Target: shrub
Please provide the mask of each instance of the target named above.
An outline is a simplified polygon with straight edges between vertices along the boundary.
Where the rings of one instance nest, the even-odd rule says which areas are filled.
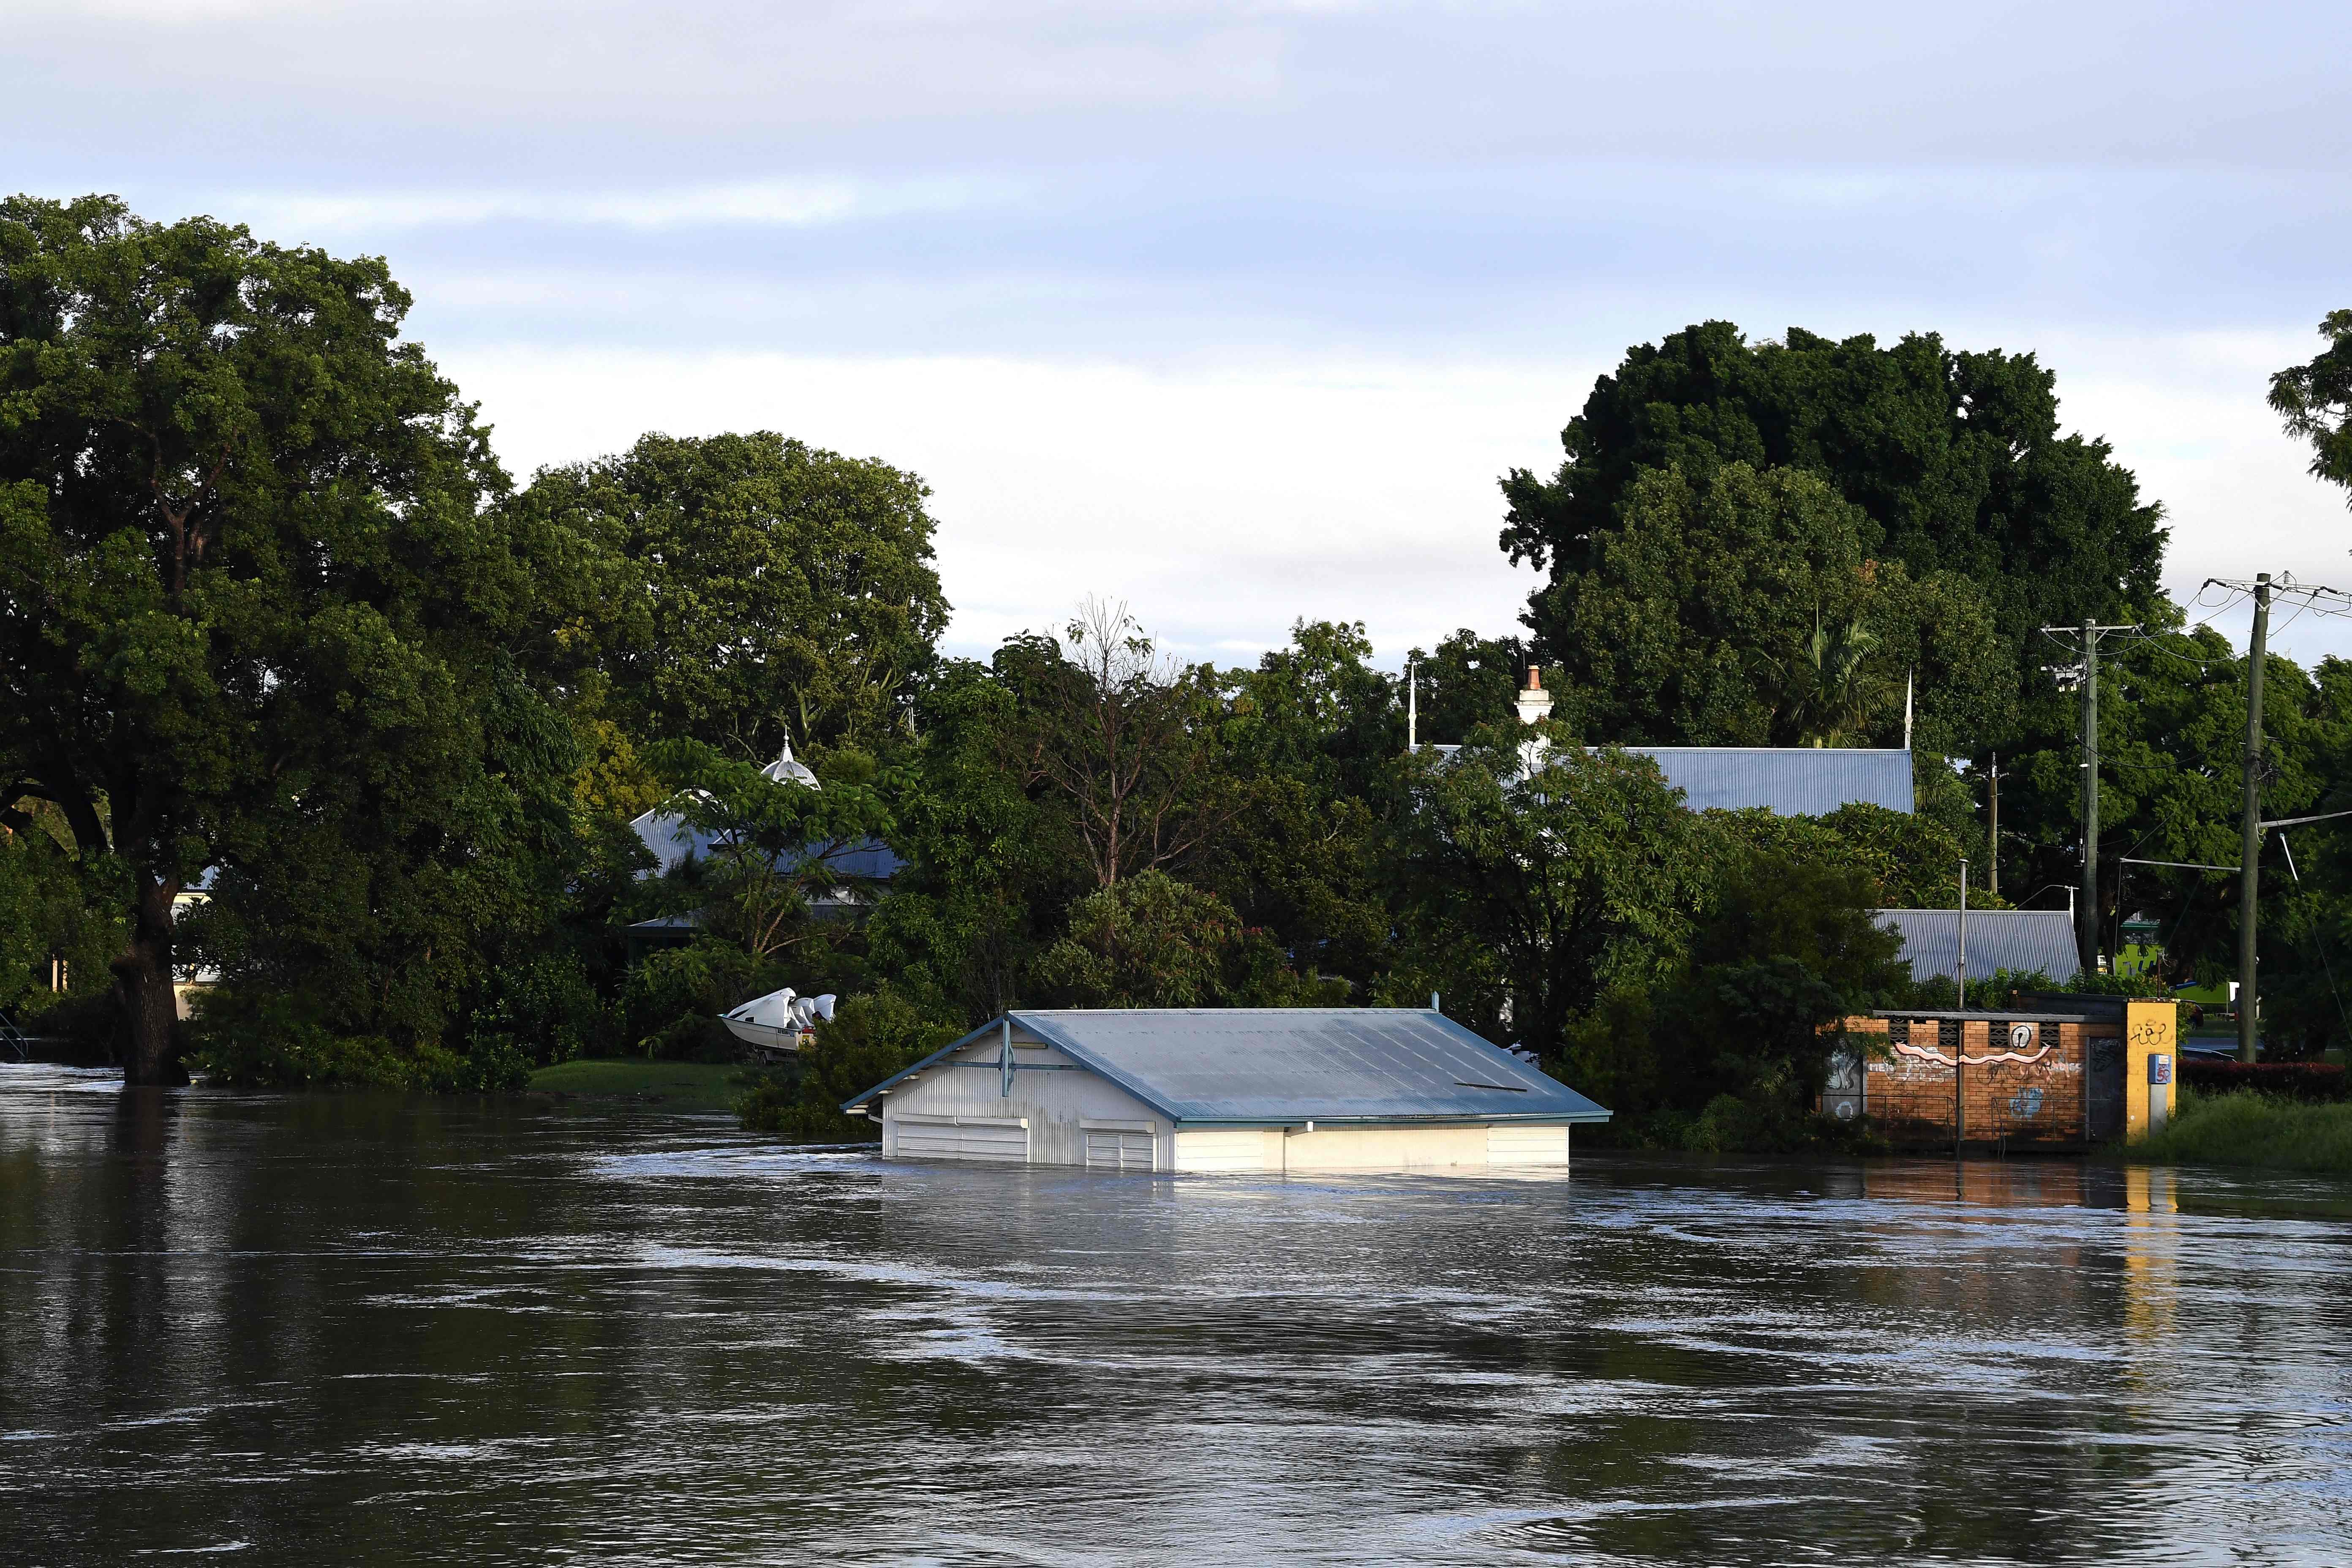
[[[785,984],[782,967],[757,960],[732,943],[700,940],[689,945],[651,952],[629,973],[625,994],[627,1037],[645,1056],[674,1058],[709,1055],[705,1047],[733,1039],[716,1020],[719,1015],[747,999]],[[730,1043],[721,1056],[730,1058],[742,1053]]]
[[[489,1092],[520,1089],[529,1077],[531,1063],[511,1042],[493,1037],[463,1052],[426,1040],[405,1048],[384,1037],[341,1035],[322,1022],[322,1012],[297,994],[248,992],[237,987],[221,987],[204,996],[189,1026],[189,1067],[226,1086],[265,1089],[378,1087],[444,1092]]]
[[[2200,1095],[2192,1089],[2185,1091],[2173,1119],[2164,1130],[2128,1148],[2130,1159],[2153,1163],[2189,1163],[2352,1173],[2352,1104],[2303,1104],[2244,1089],[2219,1095]]]
[[[775,1133],[793,1142],[869,1142],[880,1136],[877,1122],[843,1114],[840,1102],[904,1069],[962,1034],[961,1026],[928,1017],[908,999],[890,990],[852,996],[839,1005],[834,1021],[819,1027],[814,1044],[781,1065],[761,1073],[739,1110],[746,1130]]]
[[[2287,1100],[2315,1103],[2343,1101],[2351,1089],[2345,1067],[2331,1064],[2294,1062],[2249,1064],[2234,1060],[2186,1058],[2178,1060],[2179,1083],[2202,1094],[2220,1095],[2244,1089]]]

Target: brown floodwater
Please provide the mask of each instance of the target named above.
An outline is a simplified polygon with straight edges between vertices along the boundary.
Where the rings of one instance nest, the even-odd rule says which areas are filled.
[[[594,1113],[539,1103],[121,1090],[100,1074],[0,1068],[0,1563],[106,1565],[187,1553],[255,1563],[2342,1563],[2352,1556],[2352,1184],[2047,1163],[1696,1163],[1585,1156],[1565,1179],[1175,1177],[884,1163],[858,1151],[790,1151],[740,1133],[725,1117]]]

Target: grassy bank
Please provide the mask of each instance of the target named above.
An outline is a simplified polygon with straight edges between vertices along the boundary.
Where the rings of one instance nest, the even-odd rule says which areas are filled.
[[[745,1091],[744,1069],[737,1065],[652,1060],[642,1058],[582,1058],[539,1069],[530,1076],[528,1091],[572,1099],[621,1100],[681,1110],[730,1110]]]
[[[2352,1174],[2352,1103],[2316,1104],[2297,1102],[2242,1090],[2217,1096],[2198,1095],[2183,1089],[2171,1122],[2162,1133],[2130,1147],[2126,1157],[2140,1163],[2197,1163]]]

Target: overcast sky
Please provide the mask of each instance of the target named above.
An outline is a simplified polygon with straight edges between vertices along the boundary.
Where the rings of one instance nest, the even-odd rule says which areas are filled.
[[[619,449],[639,434],[767,427],[916,470],[932,483],[957,649],[1058,622],[1083,594],[1122,595],[1171,646],[1235,662],[1281,640],[1297,616],[1365,620],[1385,662],[1459,626],[1509,632],[1530,582],[1496,550],[1501,471],[1558,463],[1558,431],[1627,346],[1716,317],[1757,334],[1940,331],[1956,346],[2034,351],[2057,370],[2065,424],[2108,438],[2172,518],[2168,578],[2185,604],[2203,579],[2269,570],[2352,587],[2344,492],[2315,483],[2262,403],[2269,373],[2316,352],[2315,322],[2352,300],[2352,119],[2343,95],[2352,6],[2336,3],[1614,4],[1078,2],[785,5],[405,0],[10,0],[0,55],[7,184],[43,195],[115,191],[150,217],[208,211],[273,238],[385,255],[417,300],[410,328],[483,409],[514,472]],[[2301,658],[2352,650],[2352,623],[2303,616],[2280,639]]]

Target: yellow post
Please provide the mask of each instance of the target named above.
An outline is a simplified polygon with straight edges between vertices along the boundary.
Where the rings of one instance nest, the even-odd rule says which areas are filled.
[[[2126,1000],[2126,1133],[2127,1142],[2136,1142],[2169,1122],[2174,1105],[2178,1059],[2178,1005],[2170,1000]],[[2163,1082],[2151,1084],[2150,1058],[2163,1058]]]

